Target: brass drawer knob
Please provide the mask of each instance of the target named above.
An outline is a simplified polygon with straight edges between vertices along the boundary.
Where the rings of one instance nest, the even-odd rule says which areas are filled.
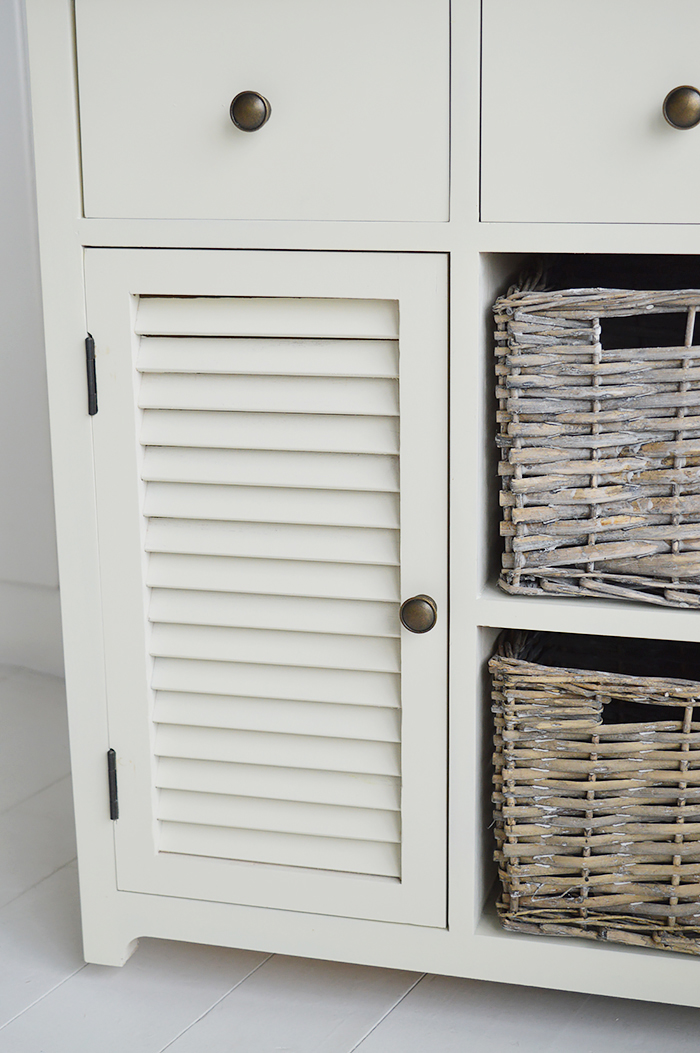
[[[415,633],[425,633],[433,628],[437,620],[437,604],[429,595],[418,595],[407,599],[400,607],[400,619],[405,628]]]
[[[244,91],[235,96],[230,105],[230,117],[235,126],[243,131],[249,132],[258,131],[268,120],[271,113],[271,105],[267,99],[258,92],[250,91]]]
[[[684,85],[675,88],[667,94],[663,104],[663,114],[668,123],[676,129],[688,129],[696,127],[700,122],[700,92],[692,86]]]

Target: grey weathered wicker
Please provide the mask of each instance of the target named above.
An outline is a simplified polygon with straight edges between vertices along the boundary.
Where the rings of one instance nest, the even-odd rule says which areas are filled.
[[[501,526],[505,541],[500,584],[508,593],[588,595],[628,598],[672,606],[700,607],[700,346],[692,346],[696,310],[700,305],[700,290],[642,292],[593,288],[546,292],[513,289],[495,305],[503,520]],[[646,318],[685,312],[675,346],[605,349],[601,345],[601,320],[639,316],[641,329]]]
[[[532,933],[585,937],[700,954],[700,723],[693,721],[693,704],[700,699],[700,647],[699,645],[510,631],[503,632],[491,663],[495,723],[494,789],[496,849],[502,892],[497,908],[505,928]]]

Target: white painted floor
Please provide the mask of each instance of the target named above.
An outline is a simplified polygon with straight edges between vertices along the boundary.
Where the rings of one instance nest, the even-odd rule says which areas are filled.
[[[697,1053],[700,1048],[700,1010],[524,988],[144,939],[136,953],[121,970],[83,964],[81,953],[63,685],[59,679],[19,669],[0,666],[0,1053],[277,1053],[504,1053],[511,1050],[530,1053]]]

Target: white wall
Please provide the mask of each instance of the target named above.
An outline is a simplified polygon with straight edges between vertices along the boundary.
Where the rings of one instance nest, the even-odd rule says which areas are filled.
[[[58,589],[41,308],[23,8],[22,0],[0,0],[0,229],[0,661],[60,674],[62,666]]]

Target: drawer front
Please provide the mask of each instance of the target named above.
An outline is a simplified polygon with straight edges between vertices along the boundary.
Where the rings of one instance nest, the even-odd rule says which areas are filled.
[[[355,0],[350,4],[320,0],[257,0],[253,3],[217,0],[76,0],[79,91],[85,215],[108,218],[205,218],[311,220],[448,220],[449,195],[449,0]],[[228,114],[232,98],[244,91],[258,91],[272,105],[269,121],[254,133],[237,129]]]
[[[665,122],[661,108],[667,94],[678,85],[700,86],[700,59],[697,46],[700,10],[695,0],[640,4],[635,0],[589,0],[583,5],[572,0],[488,0],[484,5],[482,132],[482,219],[487,221],[679,223],[700,221],[700,198],[693,192],[700,172],[700,128],[678,131]]]

